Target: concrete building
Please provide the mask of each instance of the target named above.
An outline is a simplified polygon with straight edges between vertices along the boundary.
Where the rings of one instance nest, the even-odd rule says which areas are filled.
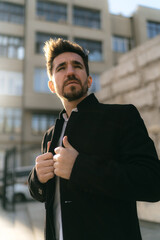
[[[119,58],[125,53],[135,47],[145,42],[148,38],[156,36],[160,31],[160,11],[140,6],[130,18],[110,14],[108,8],[107,0],[87,0],[57,0],[44,1],[40,0],[4,0],[0,2],[0,102],[0,169],[3,165],[3,158],[5,150],[16,145],[19,150],[16,163],[18,165],[29,165],[33,164],[34,158],[39,152],[39,147],[43,134],[47,128],[53,124],[62,106],[57,97],[50,93],[47,86],[48,79],[45,67],[45,60],[43,54],[43,48],[44,42],[50,38],[61,37],[78,42],[90,51],[90,71],[94,81],[91,91],[95,92],[100,90],[99,75],[117,63]],[[24,151],[24,147],[32,147],[38,146],[35,150]]]
[[[110,29],[110,14],[109,16],[107,1],[103,0],[95,1],[97,0],[60,0],[56,1],[22,0],[7,0],[5,1],[0,1],[0,81],[1,85],[0,94],[0,161],[0,168],[2,168],[3,162],[3,158],[5,150],[16,145],[20,152],[16,158],[16,165],[20,164],[29,165],[33,164],[35,156],[39,153],[42,137],[46,129],[53,125],[58,114],[62,107],[61,103],[56,96],[49,92],[47,84],[48,80],[43,52],[44,42],[52,38],[62,37],[65,39],[76,41],[86,48],[90,51],[90,72],[94,79],[94,83],[91,92],[99,88],[99,75],[109,66],[111,57],[111,49],[110,34],[106,34]],[[37,150],[29,151],[25,151],[23,147],[33,147],[34,145],[38,146]]]

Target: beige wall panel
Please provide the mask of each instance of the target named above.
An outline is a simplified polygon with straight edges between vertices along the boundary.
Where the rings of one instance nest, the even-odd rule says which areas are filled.
[[[11,148],[16,146],[14,145],[20,144],[21,142],[21,135],[9,134],[1,134],[0,137],[0,145],[1,149],[6,150]]]
[[[58,110],[58,111],[62,109],[63,108],[62,105],[60,101],[56,96],[57,95],[48,94],[32,93],[28,93],[24,100],[24,105],[26,109],[30,109],[45,110]]]
[[[33,67],[46,68],[46,65],[45,56],[40,54],[35,54],[33,57]]]
[[[110,15],[111,17],[111,24],[112,34],[121,36],[126,37],[131,37],[132,35],[132,29],[131,22],[130,18],[128,18],[118,15]]]
[[[12,96],[0,96],[0,106],[5,107],[16,107],[21,108],[22,106],[22,97]]]
[[[103,0],[97,0],[99,1],[95,0],[86,0],[88,1],[84,0],[71,0],[72,4],[74,5],[83,7],[87,8],[88,6],[88,8],[97,9],[95,10],[99,9],[103,9],[104,6],[108,7],[107,6],[107,1]]]
[[[108,69],[106,63],[107,62],[90,62],[89,66],[90,68],[90,72],[93,73],[97,73],[101,74],[102,73]]]
[[[0,58],[0,70],[12,71],[23,72],[23,61],[14,59],[2,58]]]
[[[100,30],[93,29],[80,27],[79,26],[75,26],[74,28],[73,26],[72,33],[74,37],[76,37],[88,39],[93,40],[101,40],[105,38],[104,32],[103,32]]]
[[[58,34],[65,35],[69,36],[67,35],[71,34],[71,30],[68,24],[63,24],[51,22],[41,21],[40,20],[35,22],[34,29],[35,33],[38,32],[53,34]]]
[[[24,27],[23,25],[19,25],[12,23],[4,22],[0,21],[0,34],[8,35],[10,36],[23,37],[24,35]]]

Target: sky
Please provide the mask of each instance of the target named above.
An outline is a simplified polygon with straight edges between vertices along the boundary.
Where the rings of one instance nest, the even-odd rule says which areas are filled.
[[[109,7],[110,13],[115,14],[121,14],[127,17],[132,15],[132,14],[136,9],[138,5],[146,6],[147,7],[160,9],[160,0],[108,0]]]

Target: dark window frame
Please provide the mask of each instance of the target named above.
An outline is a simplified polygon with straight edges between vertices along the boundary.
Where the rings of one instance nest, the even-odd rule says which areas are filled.
[[[160,34],[160,22],[152,21],[148,20],[147,23],[147,34],[148,38],[153,38]]]
[[[12,22],[13,23],[20,24],[24,24],[25,16],[25,9],[24,5],[17,4],[5,2],[0,2],[0,21]]]
[[[86,27],[97,29],[101,29],[101,12],[100,10],[85,8],[77,6],[74,6],[73,9],[73,24],[77,26],[81,26]]]
[[[58,34],[60,35],[56,34],[53,34],[40,32],[36,32],[35,40],[36,38],[35,45],[35,53],[38,54],[44,54],[43,49],[45,42],[49,40],[51,38],[55,39],[60,38],[66,39],[67,41],[68,37],[66,36],[65,36]],[[38,40],[42,39],[41,40],[41,41]]]
[[[58,113],[52,113],[54,114],[48,113],[41,113],[35,112],[37,113],[32,113],[31,124],[31,130],[33,135],[40,135],[44,134],[44,132],[54,125],[56,120],[58,117]],[[43,128],[42,130],[41,126],[42,122],[42,118],[46,118],[46,128]],[[37,118],[37,124],[36,122],[37,129],[34,128],[34,123],[32,122],[36,120],[33,118]]]
[[[12,36],[1,34],[0,35],[0,57],[5,57],[17,59],[23,60],[24,58],[24,41],[23,37]],[[20,55],[19,53],[19,50],[23,51],[23,53],[22,51]],[[20,57],[18,56],[23,55]],[[17,43],[19,42],[20,44]],[[12,55],[13,53],[13,56],[10,55]],[[13,52],[14,50],[14,53]],[[12,51],[12,54],[11,53]]]
[[[89,56],[88,54],[89,60],[89,61],[94,62],[102,62],[103,60],[103,42],[101,41],[86,39],[84,39],[76,37],[75,39],[74,37],[74,41],[81,45],[83,48],[88,50],[89,52]],[[98,51],[96,53],[96,47]]]
[[[0,133],[5,134],[15,134],[19,135],[21,133],[22,121],[22,110],[19,108],[8,108],[10,107],[6,108],[0,107],[0,111],[1,109],[3,112],[3,116],[2,114],[1,116],[2,112],[0,112]],[[19,131],[16,130],[17,122],[17,120],[20,124],[19,125]],[[7,124],[10,123],[11,125],[11,126],[10,130],[7,130]],[[16,116],[16,114],[18,111],[19,113]],[[7,112],[10,111],[10,113]]]
[[[36,13],[38,17],[38,19],[48,21],[55,22],[66,23],[67,21],[67,4],[60,3],[56,2],[42,1],[38,0],[40,1],[37,1],[36,9]]]
[[[117,53],[125,53],[129,51],[133,48],[133,39],[129,37],[121,36],[117,35],[113,35],[112,38],[112,50]]]

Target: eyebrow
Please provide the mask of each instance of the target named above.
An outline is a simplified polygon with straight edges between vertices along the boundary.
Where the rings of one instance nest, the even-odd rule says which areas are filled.
[[[82,67],[84,67],[82,63],[76,60],[71,61],[72,64],[79,65]],[[55,70],[57,71],[58,69],[59,68],[66,65],[66,62],[63,62],[59,64],[58,65]]]
[[[58,65],[55,70],[58,70],[58,68],[64,66],[66,63],[67,62],[63,62],[59,64]]]

